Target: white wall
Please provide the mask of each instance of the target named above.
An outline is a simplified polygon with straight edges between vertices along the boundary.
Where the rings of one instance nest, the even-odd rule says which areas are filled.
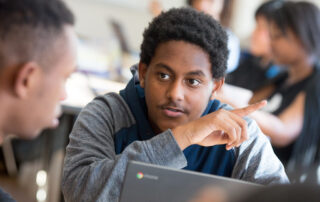
[[[149,12],[147,6],[149,0],[65,0],[66,2],[74,13],[76,17],[76,31],[81,35],[93,38],[109,39],[111,29],[108,26],[108,19],[113,18],[120,22],[123,26],[126,35],[129,41],[130,46],[135,50],[139,50],[140,45],[142,41],[142,34],[152,17]],[[177,7],[183,4],[184,0],[162,0],[165,9],[172,7]]]
[[[110,29],[107,24],[109,18],[115,18],[122,24],[130,45],[134,50],[138,51],[142,40],[142,35],[143,31],[152,18],[148,10],[148,4],[150,0],[65,0],[77,17],[76,30],[80,35],[96,38],[108,39]],[[232,29],[240,39],[241,43],[245,46],[247,45],[248,38],[254,26],[254,22],[253,13],[263,0],[236,0],[233,17],[233,22],[231,23]],[[165,9],[173,7],[185,6],[185,0],[159,0]]]
[[[96,38],[108,39],[110,29],[107,24],[109,18],[115,18],[122,24],[130,45],[134,50],[138,51],[142,38],[143,31],[152,18],[148,10],[148,4],[150,0],[65,0],[77,17],[76,30],[80,35]],[[255,25],[254,16],[255,9],[266,0],[235,0],[235,5],[231,27],[234,32],[240,39],[242,46],[245,47],[248,45],[250,34]],[[172,7],[177,7],[185,5],[185,0],[159,0],[166,10]],[[314,3],[320,6],[320,0],[307,0]]]
[[[231,27],[234,33],[239,37],[241,44],[242,47],[247,47],[249,42],[250,33],[251,33],[255,25],[254,13],[257,8],[264,0],[235,0],[235,4],[232,22]]]
[[[141,34],[145,26],[151,18],[146,12],[141,11],[115,5],[109,4],[105,2],[96,0],[65,0],[66,2],[74,13],[76,17],[76,31],[81,35],[92,38],[96,38],[107,39],[110,35],[110,29],[108,26],[108,19],[113,18],[117,19],[123,26],[130,43],[134,49],[138,48],[138,41],[141,41],[142,37]]]

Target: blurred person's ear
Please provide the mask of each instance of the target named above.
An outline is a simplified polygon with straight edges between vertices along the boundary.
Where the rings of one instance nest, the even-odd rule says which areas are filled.
[[[37,63],[33,62],[29,62],[20,66],[16,72],[13,79],[13,88],[14,94],[18,97],[23,99],[27,97],[30,92],[38,85],[38,82],[41,76],[42,70]]]

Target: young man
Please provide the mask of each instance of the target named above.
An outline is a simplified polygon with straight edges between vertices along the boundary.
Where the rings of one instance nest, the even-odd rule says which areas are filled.
[[[58,125],[58,117],[60,113],[59,103],[66,97],[64,86],[65,82],[68,77],[75,69],[75,65],[76,37],[72,27],[74,23],[74,16],[61,0],[1,0],[0,3],[0,106],[0,145],[7,134],[13,134],[19,137],[29,139],[37,136],[42,129],[49,127],[54,127]],[[0,197],[1,201],[10,200],[3,193]],[[0,191],[0,195],[4,192]]]
[[[274,154],[269,142],[253,121],[243,117],[264,106],[264,102],[253,105],[246,108],[233,110],[214,99],[215,92],[223,85],[228,53],[226,33],[222,28],[212,17],[189,8],[173,9],[160,15],[154,19],[144,33],[144,38],[141,47],[141,57],[137,73],[136,66],[132,69],[134,76],[125,89],[118,94],[112,93],[98,97],[83,109],[72,131],[67,149],[65,161],[62,188],[66,201],[118,201],[126,167],[128,160],[134,160],[177,168],[181,168],[235,178],[263,184],[284,183],[288,181],[282,165]]]

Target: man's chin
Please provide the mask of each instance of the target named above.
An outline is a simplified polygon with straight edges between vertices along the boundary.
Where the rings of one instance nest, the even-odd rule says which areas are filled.
[[[163,132],[169,129],[172,129],[182,124],[169,123],[167,124],[160,124],[160,128],[159,126],[161,132]]]
[[[50,126],[47,128],[54,128],[58,127],[59,123],[59,119],[58,118],[54,118],[51,122]]]
[[[29,140],[30,140],[34,139],[40,135],[41,131],[42,130],[36,130],[38,131],[34,131],[26,133],[21,133],[16,135],[12,135],[20,139]]]
[[[27,132],[23,132],[19,134],[21,135],[17,135],[18,137],[19,138],[28,140],[29,138],[29,140],[33,139],[37,137],[46,129],[52,129],[56,128],[59,124],[59,121],[54,121],[49,124],[47,124],[47,126],[39,128],[33,129],[34,130]]]

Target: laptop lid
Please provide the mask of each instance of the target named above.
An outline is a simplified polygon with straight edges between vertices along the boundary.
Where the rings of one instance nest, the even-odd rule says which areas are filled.
[[[120,202],[130,202],[134,201],[145,202],[185,202],[196,201],[197,197],[201,197],[201,195],[206,194],[212,190],[212,194],[218,189],[221,193],[225,195],[229,202],[237,201],[264,186],[230,178],[205,174],[198,172],[176,169],[134,161],[130,161],[128,164],[120,198]]]

